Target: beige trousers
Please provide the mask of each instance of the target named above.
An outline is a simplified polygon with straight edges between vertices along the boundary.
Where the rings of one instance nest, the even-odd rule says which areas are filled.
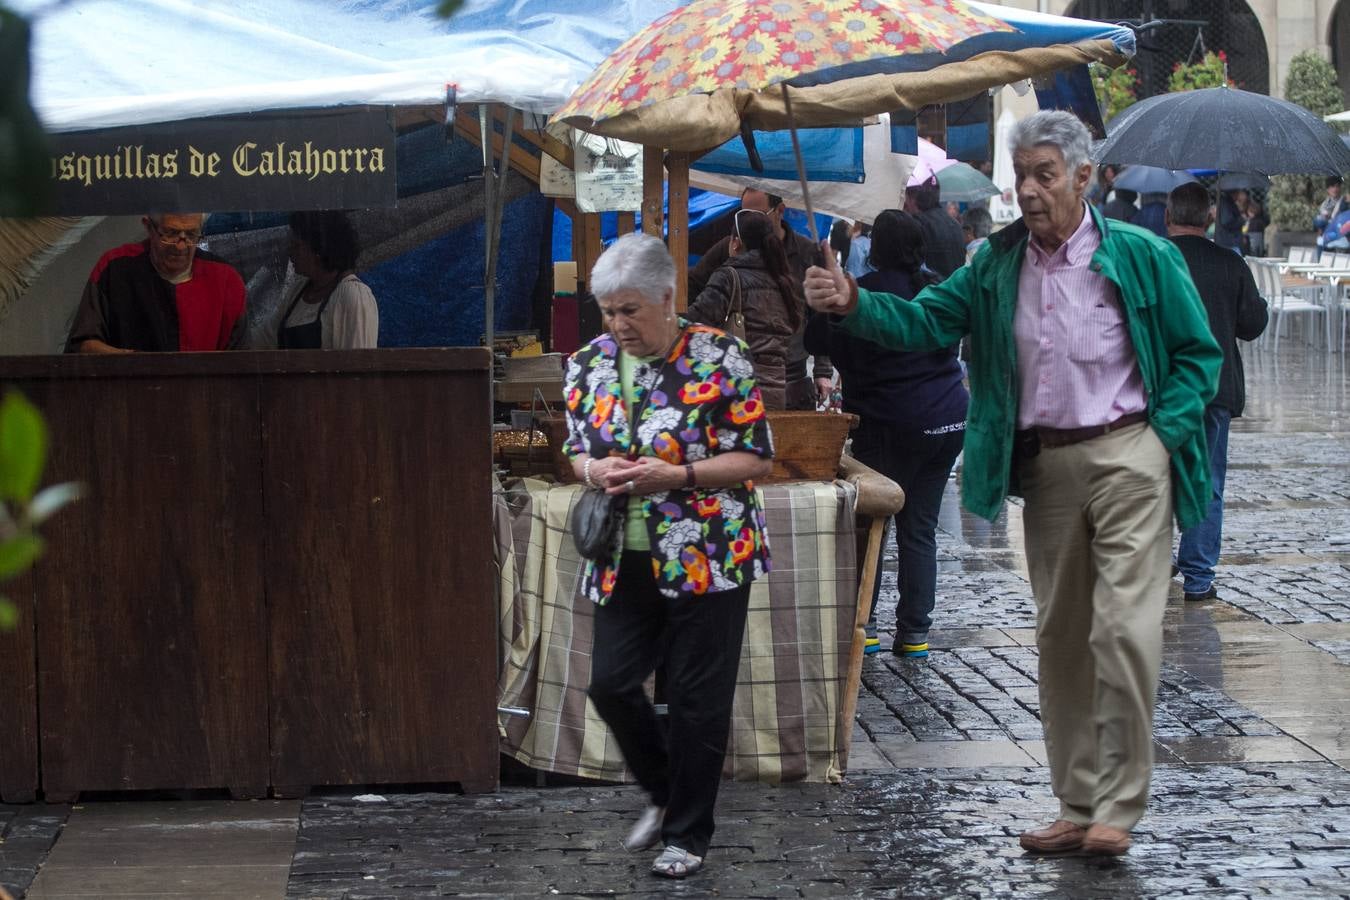
[[[1046,448],[1022,465],[1025,543],[1031,584],[1036,601],[1041,715],[1054,791],[1061,804],[1060,817],[1079,824],[1100,823],[1128,830],[1141,818],[1147,801],[1152,765],[1152,720],[1160,666],[1163,618],[1169,579],[1172,510],[1169,455],[1149,425],[1141,424],[1062,448]]]

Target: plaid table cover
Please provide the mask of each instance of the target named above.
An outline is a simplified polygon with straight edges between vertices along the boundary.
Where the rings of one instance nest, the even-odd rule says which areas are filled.
[[[840,782],[842,753],[851,737],[851,723],[840,722],[857,598],[856,549],[854,533],[856,489],[846,482],[807,482],[761,486],[774,570],[752,588],[724,775],[742,780]],[[632,780],[613,737],[587,699],[593,619],[592,603],[576,595],[582,563],[567,532],[570,509],[582,487],[518,478],[497,490],[494,527],[499,574],[500,706],[529,709],[530,717],[499,713],[501,751],[535,769],[613,781]]]

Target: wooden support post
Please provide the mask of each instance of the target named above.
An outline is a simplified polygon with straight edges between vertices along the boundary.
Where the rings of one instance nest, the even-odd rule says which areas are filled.
[[[689,249],[688,209],[689,197],[689,175],[690,160],[688,154],[671,152],[667,161],[669,176],[668,207],[669,222],[667,245],[676,265],[677,274],[676,291],[676,311],[685,312],[688,304],[688,284],[687,273]]]
[[[603,248],[601,237],[601,216],[597,213],[588,213],[581,216],[581,229],[584,233],[583,255],[577,258],[578,274],[578,282],[586,285],[589,290],[590,273]]]
[[[620,236],[634,232],[636,227],[636,217],[634,212],[621,212],[617,213],[617,231]]]
[[[662,149],[654,146],[643,145],[643,187],[642,228],[644,233],[662,238],[664,225],[663,202],[664,173]]]
[[[881,549],[885,534],[886,517],[872,518],[867,539],[866,548],[860,560],[862,566],[857,598],[853,637],[850,648],[847,677],[844,688],[839,722],[840,758],[840,768],[846,771],[860,686],[861,668],[864,656],[865,626],[871,612],[873,593],[881,558]]]

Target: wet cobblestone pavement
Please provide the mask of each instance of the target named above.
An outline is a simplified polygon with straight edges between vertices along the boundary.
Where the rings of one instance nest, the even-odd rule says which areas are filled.
[[[1278,368],[1268,355],[1249,358],[1249,413],[1232,427],[1224,555],[1217,578],[1220,601],[1186,604],[1176,581],[1165,621],[1164,661],[1155,722],[1156,773],[1150,805],[1128,856],[1113,862],[1079,856],[1035,859],[1020,852],[1015,835],[1054,816],[1038,713],[1034,610],[1021,552],[1020,509],[1014,502],[993,525],[958,513],[953,482],[941,521],[939,595],[928,661],[904,660],[885,652],[865,660],[848,778],[842,786],[724,783],[717,832],[706,870],[684,884],[661,881],[646,874],[654,852],[627,854],[617,844],[644,800],[632,786],[505,787],[494,795],[396,794],[373,804],[338,795],[310,797],[302,806],[286,896],[295,900],[465,896],[689,896],[731,898],[902,897],[1350,897],[1350,388],[1340,359],[1330,363],[1288,341]],[[65,808],[0,807],[0,884],[21,889],[59,828]],[[883,647],[890,644],[895,584],[892,564],[883,582]]]

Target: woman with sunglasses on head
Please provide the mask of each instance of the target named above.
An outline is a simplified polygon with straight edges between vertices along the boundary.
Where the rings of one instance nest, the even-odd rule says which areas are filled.
[[[786,409],[786,359],[791,338],[805,322],[805,304],[801,285],[793,276],[786,252],[771,218],[765,213],[744,209],[736,212],[729,260],[712,274],[705,288],[689,306],[687,313],[689,320],[732,331],[737,312],[744,317],[744,338],[750,348],[755,376],[767,410]]]
[[[843,411],[859,415],[860,423],[852,437],[853,457],[897,482],[905,492],[906,504],[893,518],[899,556],[897,622],[893,653],[917,659],[928,656],[927,636],[935,603],[936,577],[936,526],[946,484],[962,446],[969,399],[955,347],[929,352],[908,352],[889,349],[834,327],[828,315],[814,313],[806,328],[807,352],[830,355],[842,376]],[[859,286],[909,300],[938,277],[922,267],[925,251],[922,227],[914,217],[899,210],[884,210],[873,223],[869,262],[876,270],[858,279]],[[877,653],[876,610],[880,582],[877,578],[864,652]]]

